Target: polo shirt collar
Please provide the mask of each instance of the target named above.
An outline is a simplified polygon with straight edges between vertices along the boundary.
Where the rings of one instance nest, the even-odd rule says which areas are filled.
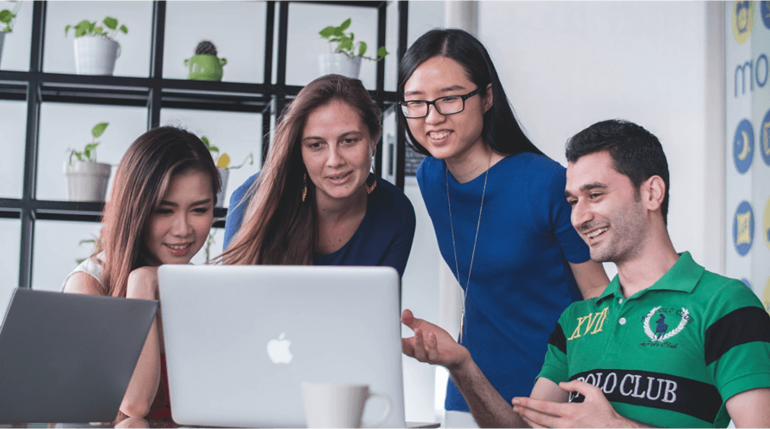
[[[651,290],[661,290],[678,291],[687,293],[691,293],[695,288],[704,273],[705,269],[693,260],[690,252],[686,251],[681,253],[676,263],[659,279],[651,286],[638,292],[634,297],[638,297]],[[622,293],[618,275],[616,275],[596,301],[597,305],[607,297],[616,296],[621,297]]]

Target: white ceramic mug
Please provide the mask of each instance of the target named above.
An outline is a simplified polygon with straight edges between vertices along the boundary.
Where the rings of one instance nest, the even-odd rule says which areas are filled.
[[[386,395],[370,392],[367,385],[327,383],[302,383],[302,391],[307,428],[356,428],[360,427],[371,428],[382,424],[391,412],[391,401]],[[385,399],[387,406],[384,414],[378,421],[361,426],[361,420],[366,402],[373,397]]]

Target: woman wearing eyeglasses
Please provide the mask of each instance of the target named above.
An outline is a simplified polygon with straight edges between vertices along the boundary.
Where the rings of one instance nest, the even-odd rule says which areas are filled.
[[[470,34],[458,29],[435,29],[420,37],[407,51],[400,65],[398,92],[401,99],[401,116],[415,150],[428,156],[418,168],[417,179],[436,233],[441,253],[463,289],[463,302],[459,340],[489,380],[508,402],[515,396],[528,396],[543,362],[549,337],[562,311],[575,300],[599,295],[609,281],[601,265],[590,261],[588,248],[570,223],[571,210],[564,197],[565,169],[538,150],[520,128],[486,49]],[[456,386],[450,381],[445,405],[448,411],[469,411],[468,406]],[[439,343],[440,356],[417,352],[421,360],[450,367],[453,357]],[[414,346],[437,340],[433,338],[406,339],[405,353],[415,356]],[[412,325],[412,314],[407,311],[404,316],[405,323]],[[456,352],[457,344],[446,344]]]

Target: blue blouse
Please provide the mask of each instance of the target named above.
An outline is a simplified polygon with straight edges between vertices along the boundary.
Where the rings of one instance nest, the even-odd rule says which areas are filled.
[[[415,229],[415,213],[412,204],[400,189],[376,175],[377,185],[373,192],[368,195],[366,214],[355,233],[343,247],[330,254],[314,254],[314,265],[382,266],[394,267],[402,277],[411,250]],[[243,199],[259,174],[258,173],[248,179],[232,194],[225,227],[224,247],[225,249],[241,226],[249,201]]]
[[[507,402],[515,396],[529,396],[544,360],[548,340],[562,312],[575,300],[582,299],[568,263],[582,263],[589,259],[589,249],[573,228],[570,221],[571,209],[565,199],[566,169],[545,156],[528,153],[521,153],[506,157],[490,168],[467,299],[463,342],[482,371]],[[443,161],[427,156],[418,168],[417,179],[437,236],[440,252],[462,287],[466,288],[485,178],[485,173],[467,183],[459,183],[449,172],[448,183],[459,270],[457,274],[449,221],[446,166]],[[445,409],[468,411],[468,407],[459,391],[449,380]]]

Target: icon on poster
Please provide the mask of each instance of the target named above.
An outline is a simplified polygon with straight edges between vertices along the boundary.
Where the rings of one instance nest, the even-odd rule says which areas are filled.
[[[754,220],[753,211],[750,204],[746,201],[743,201],[738,207],[734,216],[733,229],[733,239],[736,250],[741,256],[745,256],[750,250],[753,242],[754,228]]]
[[[735,38],[738,43],[742,44],[746,42],[750,36],[752,30],[754,18],[754,2],[748,1],[735,1],[733,8],[732,25]]]
[[[766,114],[763,119],[761,134],[760,152],[765,163],[770,167],[770,109]]]
[[[764,208],[763,221],[763,237],[766,244],[770,249],[770,199],[769,197]]]
[[[745,174],[749,169],[753,160],[754,144],[754,132],[751,122],[747,119],[743,119],[738,125],[735,132],[733,140],[733,155],[734,161],[737,171],[741,174]],[[763,128],[762,132],[763,136],[770,132],[770,117],[766,116],[763,122]],[[765,123],[769,124],[765,130]]]
[[[766,28],[770,29],[770,2],[766,1],[761,1],[761,8],[760,10],[762,19],[764,24]]]
[[[766,281],[765,288],[763,294],[763,302],[765,309],[769,314],[770,312],[770,278],[768,278],[767,283]]]

